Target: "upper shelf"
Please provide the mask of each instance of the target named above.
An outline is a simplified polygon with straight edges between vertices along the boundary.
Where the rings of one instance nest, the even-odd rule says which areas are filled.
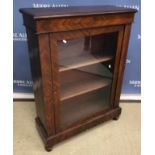
[[[114,59],[116,49],[115,49],[117,41],[117,33],[115,32],[111,33],[105,34],[91,35],[72,39],[65,40],[61,40],[57,41],[57,46],[59,69],[60,72],[78,68],[95,64],[109,61],[113,59]]]
[[[91,65],[98,63],[107,61],[112,60],[113,57],[111,56],[105,56],[107,57],[101,56],[95,57],[91,55],[88,53],[86,54],[85,52],[85,55],[79,55],[79,56],[68,59],[64,59],[60,61],[60,66],[59,70],[60,72],[65,71],[72,69],[76,69],[77,68],[86,66]]]

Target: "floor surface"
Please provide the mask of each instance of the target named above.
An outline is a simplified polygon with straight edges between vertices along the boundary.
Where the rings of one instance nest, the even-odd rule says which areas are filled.
[[[34,120],[35,116],[35,106],[34,102],[21,102],[17,101],[19,102],[14,102],[14,155],[140,155],[140,109],[141,103],[121,103],[120,105],[122,108],[122,113],[118,121],[114,121],[112,120],[94,127],[90,129],[60,143],[54,146],[52,152],[46,152],[44,148],[41,140],[36,129]]]

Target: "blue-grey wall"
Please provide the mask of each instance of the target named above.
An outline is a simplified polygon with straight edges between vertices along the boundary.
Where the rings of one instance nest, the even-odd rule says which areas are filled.
[[[122,93],[125,94],[140,94],[141,92],[141,37],[141,4],[140,0],[84,0],[77,0],[79,1],[73,0],[34,0],[14,0],[14,10],[13,14],[14,22],[13,34],[14,48],[13,54],[14,62],[14,71],[13,80],[14,92],[32,92],[32,83],[29,63],[28,54],[28,50],[26,41],[27,39],[24,26],[23,27],[22,15],[18,12],[19,8],[32,7],[68,7],[72,5],[107,5],[107,4],[120,6],[127,7],[135,8],[139,11],[136,13],[135,20],[132,27],[131,36],[129,45],[127,58],[126,63],[125,73],[123,83]]]

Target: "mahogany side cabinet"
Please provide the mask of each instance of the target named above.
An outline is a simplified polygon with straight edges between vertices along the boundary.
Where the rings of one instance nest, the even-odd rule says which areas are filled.
[[[37,128],[45,145],[45,150],[50,151],[53,145],[89,128],[93,127],[99,123],[112,119],[117,120],[121,112],[119,104],[123,75],[127,52],[131,26],[134,19],[135,9],[126,8],[111,6],[72,6],[74,7],[62,8],[24,8],[20,9],[26,30],[28,41],[30,63],[33,82],[33,87],[37,112],[36,123]]]

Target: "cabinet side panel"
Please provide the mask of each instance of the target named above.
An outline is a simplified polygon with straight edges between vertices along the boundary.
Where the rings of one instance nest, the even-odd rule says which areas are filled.
[[[31,71],[33,83],[33,89],[35,98],[36,108],[37,115],[40,119],[43,125],[45,126],[45,119],[44,115],[45,115],[44,109],[43,94],[43,90],[41,76],[40,62],[39,55],[38,44],[38,40],[37,36],[31,29],[27,28],[26,27],[26,32],[28,37],[28,41],[29,55]]]
[[[28,43],[29,49],[29,53],[31,68],[32,77],[33,83],[33,87],[35,98],[36,107],[37,115],[39,118],[47,133],[47,135],[51,135],[55,133],[54,124],[54,114],[52,106],[52,86],[50,64],[50,50],[49,46],[48,35],[36,35],[33,31],[28,28],[27,27]]]
[[[123,76],[125,65],[126,58],[127,54],[128,46],[130,36],[131,24],[127,24],[129,25],[125,25],[123,40],[121,53],[121,57],[119,66],[119,70],[117,84],[116,90],[115,101],[114,105],[115,107],[118,106],[120,100],[121,88],[122,88]]]

